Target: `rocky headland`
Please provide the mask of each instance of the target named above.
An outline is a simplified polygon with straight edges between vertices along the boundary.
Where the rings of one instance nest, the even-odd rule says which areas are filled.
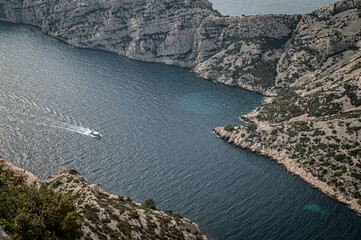
[[[242,118],[248,125],[231,125],[214,129],[217,134],[230,143],[270,157],[304,180],[328,195],[341,201],[360,214],[361,210],[361,49],[361,0],[342,0],[336,3],[306,15],[265,15],[234,17],[226,17],[215,11],[207,0],[122,0],[105,1],[97,0],[85,1],[53,0],[0,0],[0,21],[28,24],[39,27],[45,33],[78,47],[106,50],[138,60],[176,65],[190,68],[204,78],[230,85],[243,87],[266,95],[263,105]]]
[[[274,74],[274,82],[270,88],[276,95],[268,95],[261,106],[241,119],[249,124],[236,126],[232,125],[213,129],[215,133],[228,142],[245,149],[270,157],[290,171],[327,195],[340,201],[361,215],[361,68],[361,1],[341,1],[330,6],[303,16],[292,34],[291,38],[286,44],[285,49],[277,61]]]
[[[71,170],[63,169],[49,177],[45,182],[40,181],[35,175],[8,162],[0,159],[0,184],[3,180],[2,176],[10,174],[17,183],[20,178],[25,184],[39,188],[43,185],[57,193],[66,195],[70,195],[82,222],[81,229],[83,233],[82,239],[170,239],[205,240],[209,239],[200,231],[198,225],[183,217],[170,211],[162,211],[157,209],[153,200],[148,200],[143,204],[130,200],[132,198],[109,194],[101,189],[95,184],[91,184],[80,174],[75,170]],[[0,228],[0,239],[8,240],[12,239]],[[16,188],[22,188],[21,184]],[[60,239],[71,239],[66,237]],[[18,237],[15,239],[23,239]],[[0,215],[0,221],[2,216]]]

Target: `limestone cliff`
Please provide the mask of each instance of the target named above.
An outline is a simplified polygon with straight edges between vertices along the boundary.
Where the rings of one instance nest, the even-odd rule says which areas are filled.
[[[223,17],[212,6],[207,0],[114,0],[110,1],[96,0],[87,1],[83,0],[70,1],[66,0],[0,0],[0,20],[16,23],[23,23],[37,26],[45,33],[58,38],[77,47],[101,49],[117,53],[133,59],[190,67],[202,77],[231,85],[239,86],[268,95],[274,95],[280,87],[297,84],[307,80],[312,80],[313,69],[321,69],[330,57],[347,50],[357,49],[361,44],[359,10],[360,0],[344,0],[307,15],[264,15],[241,17]]]
[[[63,0],[0,0],[0,20],[9,22],[29,24],[40,27],[43,32],[78,47],[102,49],[120,54],[133,59],[190,67],[194,67],[197,72],[203,76],[212,79],[219,79],[213,73],[214,63],[205,61],[216,54],[218,59],[220,49],[232,51],[232,47],[254,39],[258,40],[250,47],[245,49],[248,55],[239,60],[226,62],[233,69],[237,69],[237,65],[242,64],[252,65],[256,60],[260,60],[259,54],[268,54],[273,62],[280,54],[278,50],[274,54],[269,51],[263,52],[263,43],[272,42],[289,38],[299,20],[299,16],[275,15],[270,15],[247,17],[223,17],[216,11],[212,9],[212,5],[206,0],[115,0],[111,1],[95,0],[89,1],[79,0],[75,1]],[[245,85],[248,79],[252,80],[249,85],[255,85],[255,77],[247,77],[241,81],[234,76],[232,81]],[[272,85],[268,85],[260,89],[263,90]],[[283,46],[275,46],[276,50]]]

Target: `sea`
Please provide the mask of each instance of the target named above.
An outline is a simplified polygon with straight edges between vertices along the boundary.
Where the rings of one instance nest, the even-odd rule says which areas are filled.
[[[212,82],[198,77],[188,69],[157,64],[135,61],[104,51],[75,48],[41,33],[39,29],[29,26],[0,23],[0,153],[3,158],[38,175],[43,180],[63,168],[76,169],[92,183],[96,183],[107,192],[130,197],[136,201],[142,202],[150,198],[155,199],[158,209],[171,210],[198,223],[203,233],[214,239],[222,240],[255,239],[361,239],[361,218],[342,204],[323,195],[269,159],[235,147],[218,138],[212,132],[212,128],[232,124],[245,124],[238,118],[261,104],[262,96],[253,92]],[[278,1],[213,0],[214,7],[224,14],[232,15],[270,13],[287,13],[294,14],[310,12],[334,1]],[[90,136],[91,130],[100,131],[103,139],[96,139]]]

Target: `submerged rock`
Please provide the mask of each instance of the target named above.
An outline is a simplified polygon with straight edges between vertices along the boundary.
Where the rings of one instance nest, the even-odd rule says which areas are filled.
[[[308,204],[304,206],[304,209],[309,211],[319,213],[323,215],[326,215],[327,213],[324,209],[320,208],[322,207],[316,204]]]

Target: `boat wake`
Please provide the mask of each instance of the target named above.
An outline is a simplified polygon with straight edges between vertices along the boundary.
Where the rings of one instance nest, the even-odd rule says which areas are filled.
[[[51,127],[61,129],[96,138],[101,138],[101,134],[89,128],[84,127],[80,122],[74,119],[63,113],[58,112],[50,107],[48,106],[42,106],[39,104],[26,98],[26,97],[13,94],[0,90],[1,99],[10,104],[4,104],[4,106],[0,106],[0,111],[5,110],[8,112],[12,110],[5,106],[9,105],[14,104],[14,109],[16,109],[20,106],[25,107],[26,111],[22,111],[21,113],[17,111],[13,111],[12,117],[16,119],[21,119],[23,122],[25,118],[30,122],[42,125],[46,127],[50,126]]]
[[[66,130],[72,132],[78,133],[84,135],[91,136],[92,130],[88,128],[83,127],[69,124],[61,122],[55,122],[55,121],[50,123],[50,126],[53,127]]]

